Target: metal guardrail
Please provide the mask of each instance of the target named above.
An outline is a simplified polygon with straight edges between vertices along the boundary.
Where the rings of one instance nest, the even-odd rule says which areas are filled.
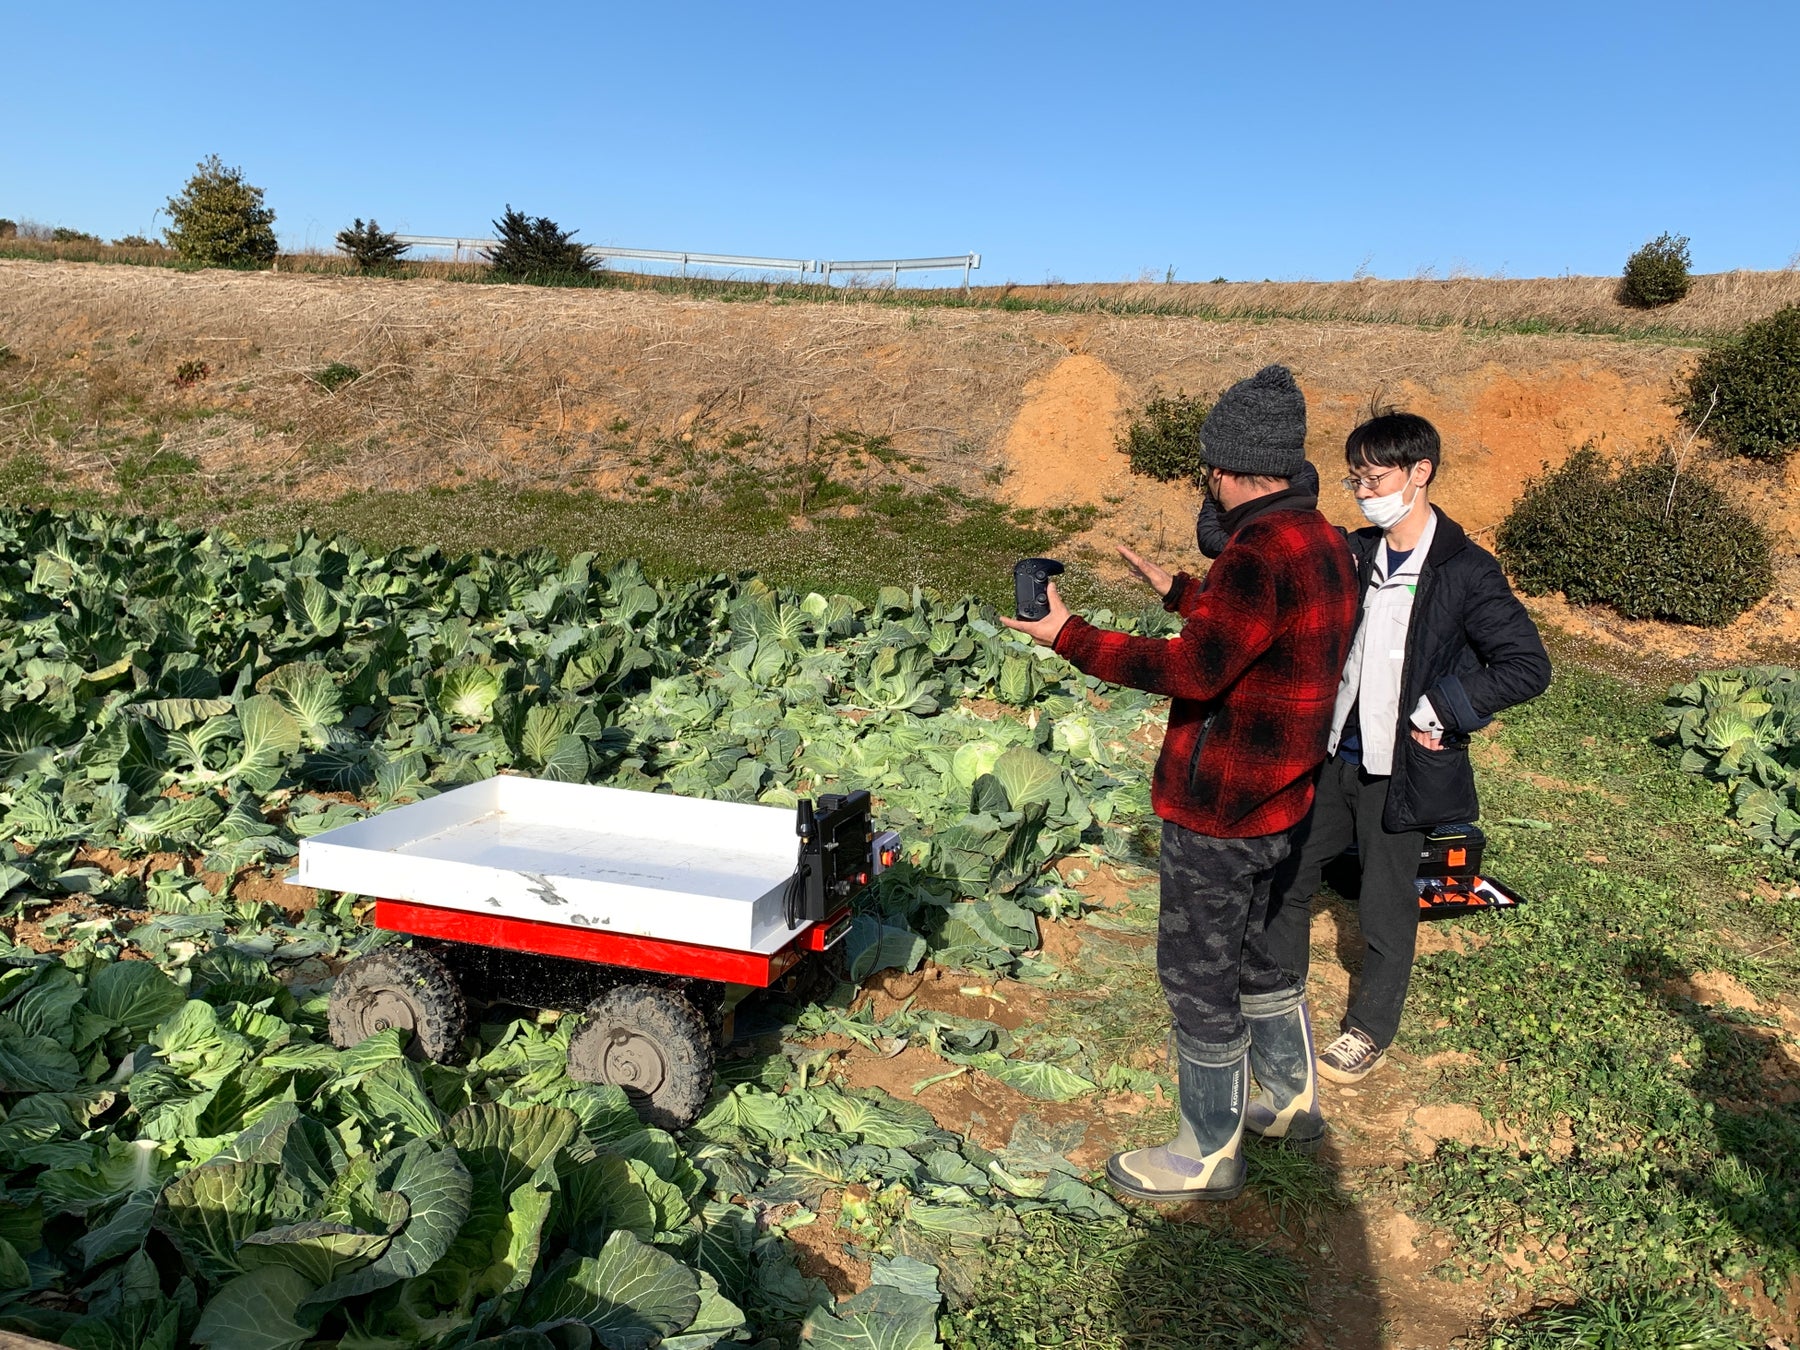
[[[968,288],[970,270],[980,266],[980,254],[971,253],[966,255],[926,258],[887,260],[835,260],[818,263],[815,270],[822,272],[828,285],[833,272],[860,273],[891,271],[893,283],[897,285],[899,272],[910,270],[946,270],[960,267],[964,271],[963,286]]]
[[[681,265],[684,276],[688,266],[722,267],[821,275],[829,286],[833,275],[888,272],[896,286],[901,271],[962,269],[964,288],[970,284],[970,272],[982,265],[979,253],[926,258],[871,260],[815,260],[607,247],[587,245],[584,252],[598,260],[619,259]],[[499,242],[491,237],[459,237],[398,234],[394,239],[405,246],[451,249],[456,252],[487,250]]]

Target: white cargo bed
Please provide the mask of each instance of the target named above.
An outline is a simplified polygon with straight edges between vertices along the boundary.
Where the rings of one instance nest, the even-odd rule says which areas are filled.
[[[766,954],[779,950],[795,936],[785,920],[784,892],[796,865],[795,814],[788,809],[537,780],[508,775],[476,783],[302,840],[294,884],[479,913]]]

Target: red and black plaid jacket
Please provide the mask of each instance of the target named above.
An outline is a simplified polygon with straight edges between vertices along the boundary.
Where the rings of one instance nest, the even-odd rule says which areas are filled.
[[[1314,773],[1325,757],[1338,683],[1358,615],[1358,578],[1343,534],[1315,509],[1276,508],[1241,524],[1201,585],[1182,573],[1164,603],[1186,620],[1180,634],[1167,640],[1098,629],[1077,616],[1067,620],[1054,649],[1084,672],[1105,681],[1170,696],[1173,702],[1152,786],[1156,815],[1197,832],[1217,837],[1253,837],[1286,830],[1303,819],[1312,801]]]

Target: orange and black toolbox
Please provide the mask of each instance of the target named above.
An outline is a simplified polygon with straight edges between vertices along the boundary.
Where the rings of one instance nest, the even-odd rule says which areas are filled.
[[[1522,898],[1505,885],[1482,872],[1486,835],[1474,824],[1459,823],[1436,827],[1426,838],[1422,846],[1418,882],[1421,919],[1442,918],[1484,909],[1510,909],[1522,903]]]

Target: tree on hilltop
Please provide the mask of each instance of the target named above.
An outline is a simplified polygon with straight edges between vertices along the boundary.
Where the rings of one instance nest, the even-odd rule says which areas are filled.
[[[497,274],[520,280],[541,280],[590,274],[596,269],[596,261],[587,254],[584,246],[573,242],[574,230],[564,230],[554,221],[544,217],[533,218],[513,209],[509,204],[501,218],[493,222],[499,241],[483,255]]]
[[[183,261],[205,266],[236,266],[267,263],[275,258],[278,246],[272,226],[276,215],[265,203],[263,189],[246,183],[241,169],[224,165],[216,153],[201,161],[181,192],[166,203],[172,225],[164,232],[168,244]]]
[[[361,271],[377,271],[390,267],[401,259],[408,246],[399,242],[393,233],[381,230],[377,222],[372,218],[365,224],[361,218],[356,218],[351,227],[339,232],[336,237],[337,245]]]

